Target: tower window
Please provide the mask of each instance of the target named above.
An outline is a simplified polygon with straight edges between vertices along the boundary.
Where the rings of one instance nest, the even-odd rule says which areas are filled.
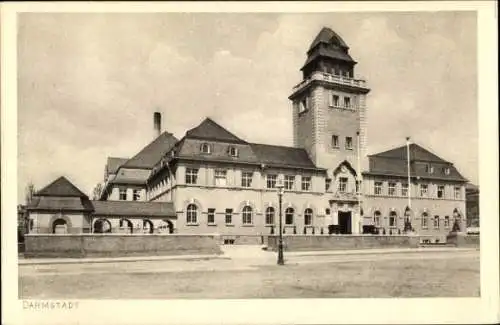
[[[352,144],[353,146],[352,141],[352,137],[346,137],[346,141],[345,146],[346,149],[351,150],[353,149]]]
[[[351,98],[349,97],[344,97],[344,107],[347,108],[351,108]]]
[[[340,98],[339,96],[335,94],[331,94],[330,98],[330,102],[329,105],[335,107],[339,107]]]
[[[332,147],[335,148],[339,148],[339,139],[338,135],[332,135]]]
[[[348,179],[345,177],[340,177],[339,180],[339,189],[338,187],[339,192],[343,193],[347,192],[347,187]]]
[[[325,179],[325,192],[331,191],[330,190],[332,180],[330,179]]]

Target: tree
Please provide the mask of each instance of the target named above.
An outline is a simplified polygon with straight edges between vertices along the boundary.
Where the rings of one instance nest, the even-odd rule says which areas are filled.
[[[34,184],[31,182],[30,181],[26,187],[25,194],[25,204],[28,205],[30,204],[36,191]]]
[[[99,200],[101,196],[103,189],[102,185],[103,184],[99,183],[94,187],[92,194],[92,199],[95,200]]]

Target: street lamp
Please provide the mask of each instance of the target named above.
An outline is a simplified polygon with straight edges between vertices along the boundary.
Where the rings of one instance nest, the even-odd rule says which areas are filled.
[[[276,187],[278,191],[279,205],[279,232],[278,253],[278,257],[277,264],[280,265],[284,265],[283,249],[282,224],[282,197],[284,193],[284,185],[280,182],[277,183]]]

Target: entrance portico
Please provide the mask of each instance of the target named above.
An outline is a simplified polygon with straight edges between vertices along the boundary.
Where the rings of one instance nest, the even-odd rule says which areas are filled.
[[[361,233],[362,224],[361,226],[360,207],[358,199],[355,195],[350,195],[346,193],[340,197],[337,197],[329,201],[332,213],[331,214],[332,216],[330,221],[329,230],[330,233],[339,234],[357,234]]]

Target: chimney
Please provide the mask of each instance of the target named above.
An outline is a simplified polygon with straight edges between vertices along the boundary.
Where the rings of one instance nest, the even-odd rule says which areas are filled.
[[[155,112],[154,115],[154,126],[155,136],[157,137],[161,135],[161,113],[159,112]]]

